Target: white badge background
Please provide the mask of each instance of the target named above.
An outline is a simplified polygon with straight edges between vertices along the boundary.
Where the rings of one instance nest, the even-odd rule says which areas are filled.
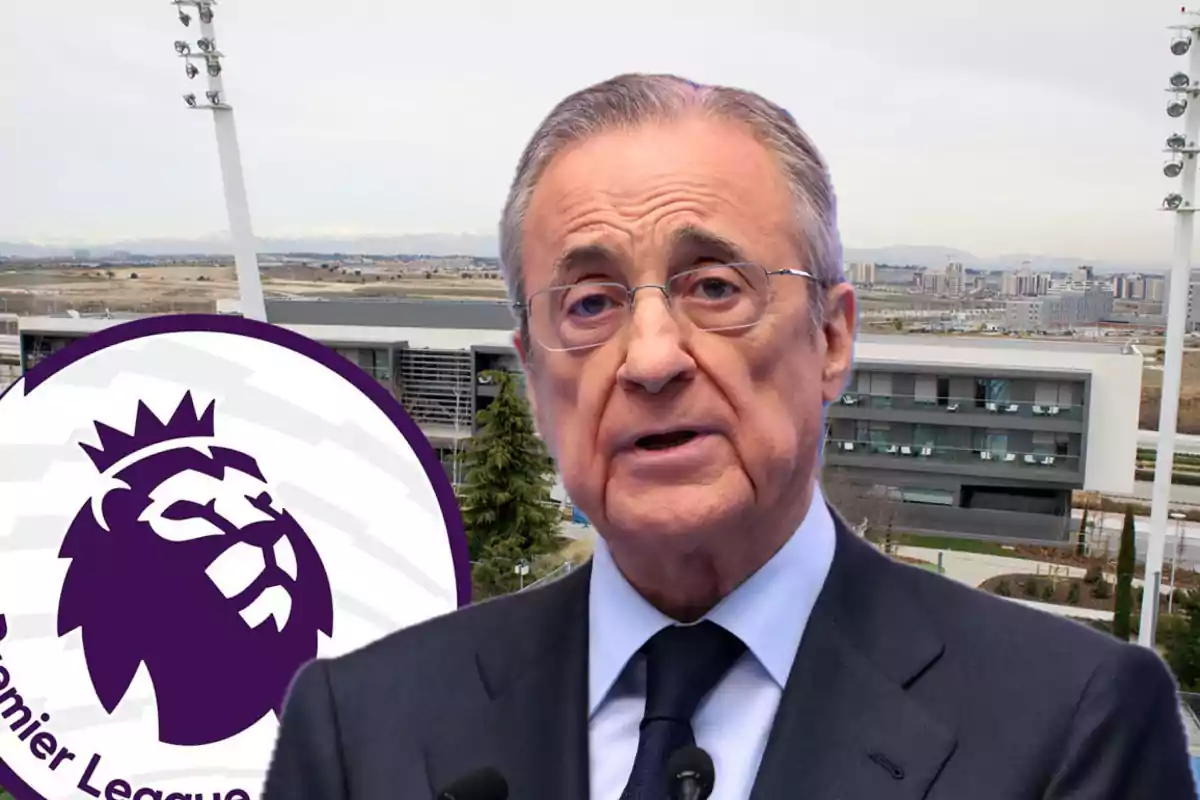
[[[189,389],[199,409],[216,399],[216,435],[221,442],[256,457],[277,501],[300,521],[322,557],[333,591],[335,614],[332,640],[319,633],[319,656],[335,656],[360,647],[392,631],[456,608],[455,574],[445,525],[433,488],[404,437],[369,399],[338,375],[317,362],[279,346],[226,333],[181,332],[130,341],[96,352],[60,371],[26,398],[20,383],[0,399],[0,612],[7,615],[9,635],[0,645],[0,654],[15,686],[35,714],[51,714],[44,727],[77,756],[52,774],[4,724],[0,726],[0,758],[45,798],[88,797],[75,787],[93,751],[103,756],[97,789],[113,777],[171,792],[211,794],[241,788],[257,799],[278,726],[273,713],[235,738],[211,746],[183,748],[158,743],[152,688],[144,667],[111,718],[99,704],[89,681],[78,629],[60,639],[56,632],[57,600],[68,562],[56,555],[71,520],[98,484],[97,473],[78,443],[98,443],[92,422],[96,419],[125,432],[132,430],[138,399],[165,421]],[[237,658],[237,654],[211,654],[197,647],[196,658]],[[146,603],[170,603],[170,598],[146,597]]]

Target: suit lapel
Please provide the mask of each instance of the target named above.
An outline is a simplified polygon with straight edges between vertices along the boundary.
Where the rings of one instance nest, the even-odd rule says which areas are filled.
[[[497,768],[509,782],[510,796],[524,800],[583,800],[588,794],[587,689],[587,603],[591,562],[569,575],[527,595],[499,601],[514,604],[502,627],[488,633],[477,654],[480,683],[478,712],[469,719],[448,722],[447,733],[429,742],[426,759],[431,785],[436,790],[471,770],[489,766]]]
[[[775,800],[792,796],[809,800],[918,800],[923,797],[955,747],[955,732],[929,713],[906,691],[940,656],[944,645],[915,598],[905,570],[858,539],[834,513],[838,536],[833,565],[804,633],[776,718],[751,800]]]

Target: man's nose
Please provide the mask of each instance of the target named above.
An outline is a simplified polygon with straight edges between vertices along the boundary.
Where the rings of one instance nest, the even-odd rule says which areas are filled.
[[[683,346],[682,330],[663,292],[648,288],[637,293],[632,306],[626,354],[617,376],[620,382],[630,388],[638,388],[656,395],[674,382],[690,380],[696,369],[695,362]]]

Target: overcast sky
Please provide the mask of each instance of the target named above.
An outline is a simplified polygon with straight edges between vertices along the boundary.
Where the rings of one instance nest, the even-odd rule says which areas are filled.
[[[1175,0],[688,0],[405,2],[386,0],[221,0],[215,16],[228,98],[234,104],[256,233],[271,236],[492,231],[523,141],[558,98],[585,85],[624,71],[667,71],[756,90],[790,109],[821,147],[832,167],[847,247],[941,244],[985,255],[1025,252],[1115,260],[1159,261],[1170,255],[1171,219],[1155,209],[1174,183],[1161,176],[1162,142],[1174,126],[1164,112],[1166,77],[1187,60],[1169,55],[1167,26],[1180,18]],[[203,94],[202,79],[189,83],[171,42],[199,34],[180,25],[166,0],[4,0],[0,21],[0,240],[52,242],[209,235],[227,228],[211,122],[205,113],[186,111],[180,95],[189,89]]]

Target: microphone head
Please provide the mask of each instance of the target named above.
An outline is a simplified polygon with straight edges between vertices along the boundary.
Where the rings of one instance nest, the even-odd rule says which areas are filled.
[[[508,788],[507,781],[499,771],[491,766],[474,770],[458,778],[439,793],[438,800],[508,800]]]
[[[684,796],[681,790],[685,782],[692,781],[699,792],[695,796],[696,800],[706,800],[712,792],[715,782],[715,767],[709,754],[698,746],[691,745],[678,749],[667,762],[667,770],[669,794],[671,798],[680,798]]]

